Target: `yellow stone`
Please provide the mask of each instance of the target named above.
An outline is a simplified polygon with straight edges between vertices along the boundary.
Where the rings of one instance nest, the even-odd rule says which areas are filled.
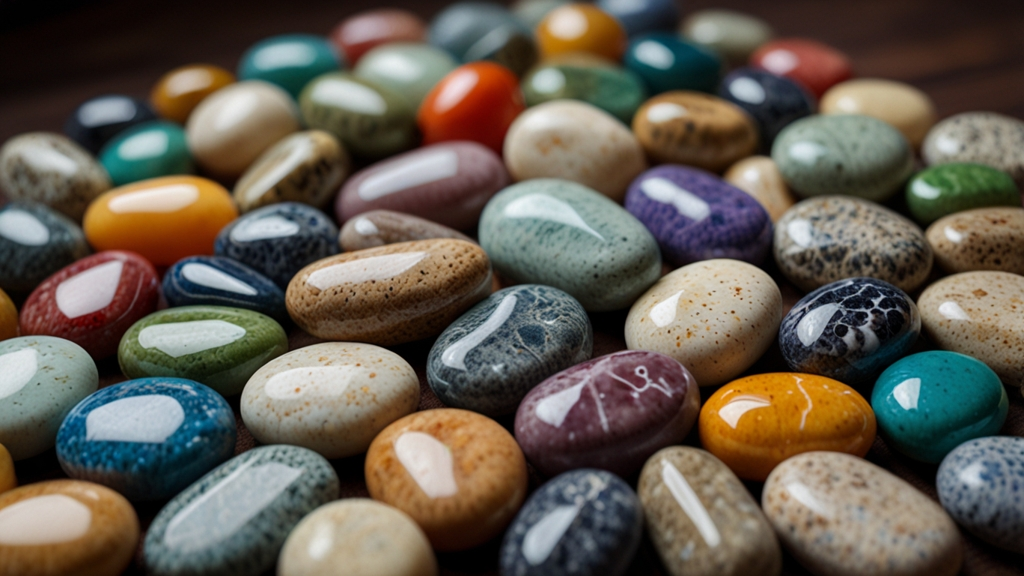
[[[4,493],[17,487],[17,482],[13,460],[8,450],[0,443],[0,493]]]
[[[18,312],[14,304],[8,295],[0,288],[0,341],[1,341],[19,336],[19,327]]]
[[[888,80],[874,79],[856,79],[840,83],[829,89],[822,97],[819,107],[820,114],[860,114],[869,116],[885,121],[901,132],[915,150],[919,148],[929,130],[936,123],[936,112],[933,102],[924,92],[908,84]]]
[[[798,200],[785,183],[775,163],[769,156],[751,156],[733,164],[726,172],[723,179],[738,188],[746,192],[761,204],[767,211],[773,223],[778,221],[787,210],[795,204]]]

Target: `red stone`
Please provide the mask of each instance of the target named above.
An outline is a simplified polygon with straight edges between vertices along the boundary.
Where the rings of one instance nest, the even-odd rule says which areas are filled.
[[[850,60],[846,55],[829,46],[813,40],[795,38],[771,41],[759,48],[750,58],[751,65],[798,82],[819,98],[831,87],[852,77],[853,73]]]
[[[377,9],[358,13],[340,22],[331,32],[330,38],[334,45],[345,55],[349,66],[353,66],[368,50],[380,45],[395,42],[426,42],[427,25],[416,15],[402,9]]]

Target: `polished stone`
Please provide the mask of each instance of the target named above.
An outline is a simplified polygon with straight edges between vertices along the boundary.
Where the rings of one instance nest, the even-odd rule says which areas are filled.
[[[504,66],[519,77],[537,61],[538,53],[533,31],[504,7],[496,3],[478,2],[456,2],[439,12],[431,22],[429,30],[429,43],[448,52],[461,62],[489,60]]]
[[[680,17],[679,7],[675,0],[597,0],[596,5],[600,8],[614,17],[620,22],[627,33],[631,37],[640,34],[657,31],[673,31]]]
[[[935,255],[935,262],[949,273],[955,273],[979,270],[995,270],[1024,275],[1024,251],[1019,250],[1024,244],[1024,208],[990,207],[955,213],[937,220],[926,231],[926,237]]]
[[[918,173],[906,184],[906,201],[910,213],[920,225],[927,226],[942,217],[967,210],[994,206],[1021,207],[1021,195],[1015,182],[1009,174],[982,164],[960,163],[935,165]]]
[[[679,29],[682,36],[692,42],[718,52],[730,65],[745,65],[750,57],[758,48],[772,39],[774,31],[768,23],[761,19],[746,13],[725,9],[704,9],[691,13],[682,23]]]
[[[353,75],[358,78],[369,81],[398,94],[405,98],[413,109],[417,109],[431,89],[446,75],[455,69],[459,64],[446,50],[425,44],[400,42],[381,45],[369,51],[360,60],[353,70]]]
[[[773,143],[778,134],[791,123],[814,113],[816,106],[813,98],[797,82],[755,68],[745,67],[733,71],[724,78],[717,92],[720,97],[738,106],[753,117],[756,123],[760,137],[760,148],[762,152],[770,151]]]
[[[770,41],[760,46],[750,57],[751,65],[794,80],[806,88],[816,98],[820,98],[831,87],[850,78],[853,74],[851,62],[846,55],[832,47],[817,41],[804,38],[789,38]]]
[[[474,242],[471,238],[453,229],[431,221],[408,214],[386,210],[373,210],[363,213],[347,221],[341,229],[339,236],[339,243],[343,251],[348,252],[403,242],[432,239],[447,238]]]
[[[236,260],[217,256],[198,256],[184,259],[176,263],[165,272],[162,284],[162,294],[170,307],[202,305],[224,306],[255,311],[271,317],[284,325],[289,319],[285,306],[284,292],[268,278]]]
[[[156,177],[194,173],[194,165],[187,145],[185,132],[178,124],[165,121],[149,121],[124,130],[106,144],[99,153],[99,160],[109,175],[114,186],[119,186]]]
[[[768,213],[773,223],[778,221],[788,209],[792,207],[798,200],[788,187],[773,160],[766,156],[750,156],[735,163],[723,174],[723,179],[727,182],[749,194],[763,206]]]
[[[920,90],[908,84],[889,80],[875,79],[855,79],[843,82],[832,87],[821,97],[820,108],[821,114],[861,114],[874,117],[888,123],[901,132],[915,150],[920,147],[928,131],[936,122],[936,109],[930,97]]]
[[[288,34],[266,38],[253,45],[244,52],[238,64],[237,73],[239,81],[260,80],[279,86],[296,99],[307,83],[322,74],[337,70],[342,67],[343,60],[333,45],[325,37],[307,34]]]
[[[420,43],[426,41],[427,31],[426,23],[417,15],[406,10],[394,8],[375,8],[356,13],[338,23],[329,34],[331,40],[350,65],[358,65],[364,55],[376,47],[396,43]]]
[[[681,90],[704,92],[709,93],[714,92],[721,78],[722,63],[718,55],[713,51],[685,40],[673,33],[657,32],[638,36],[632,39],[623,58],[624,67],[641,77],[652,94]]]
[[[149,104],[139,99],[119,94],[110,94],[92,98],[80,104],[64,123],[64,133],[91,153],[96,154],[111,139],[124,130],[140,123],[157,119],[156,114]]]
[[[1009,173],[1017,183],[1019,188],[1024,189],[1024,121],[1000,114],[989,112],[965,112],[942,120],[929,130],[921,149],[921,154],[926,164],[931,166],[949,163],[980,163]]]
[[[89,254],[90,249],[82,229],[68,218],[44,205],[32,202],[14,201],[0,207],[0,288],[14,294],[30,292],[52,274]]]
[[[537,26],[535,31],[542,58],[546,60],[559,55],[575,52],[584,52],[598,55],[613,61],[619,61],[627,48],[627,37],[625,29],[613,16],[593,5],[582,3],[573,3],[557,7],[547,13]]]
[[[647,90],[641,79],[631,71],[612,65],[578,62],[548,62],[534,67],[523,79],[521,85],[527,106],[534,106],[554,100],[566,99],[581,100],[601,109],[629,125],[636,111],[647,98]]]
[[[150,96],[150,102],[154,110],[163,118],[181,124],[185,124],[190,114],[201,101],[214,92],[235,82],[235,76],[225,69],[209,64],[189,64],[174,69],[164,74],[153,87]]]

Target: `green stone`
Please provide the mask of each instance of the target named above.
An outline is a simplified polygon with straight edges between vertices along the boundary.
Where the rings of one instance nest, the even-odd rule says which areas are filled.
[[[411,108],[415,110],[433,87],[446,75],[459,65],[447,51],[427,44],[405,43],[393,43],[379,46],[369,51],[361,57],[353,71],[353,75],[399,94],[407,100]]]
[[[152,121],[137,125],[122,132],[104,146],[99,155],[100,162],[108,173],[114,186],[119,186],[146,179],[171,175],[190,174],[194,172],[194,164],[187,144],[185,131],[177,124],[165,121]]]
[[[1021,197],[1014,180],[1009,174],[995,168],[979,164],[963,163],[954,163],[935,166],[919,173],[907,184],[906,195],[908,207],[915,220],[924,227],[949,214],[977,208],[1000,206],[1021,207]]]
[[[123,373],[129,378],[161,376],[186,378],[205,384],[227,397],[240,393],[248,380],[261,366],[288,351],[287,335],[281,325],[269,317],[256,312],[220,306],[187,306],[168,309],[151,314],[134,324],[122,338],[118,352],[118,358]]]
[[[342,62],[337,51],[326,38],[307,34],[293,34],[272,37],[260,41],[244,53],[239,63],[237,76],[240,81],[251,80],[262,80],[279,86],[289,93],[293,98],[297,98],[307,83],[324,73],[337,70],[342,67]]]
[[[534,68],[524,79],[521,85],[528,106],[534,106],[551,100],[562,99],[570,99],[581,100],[602,109],[627,124],[631,122],[635,112],[647,98],[647,93],[642,81],[636,74],[618,67],[597,65],[588,66],[561,64],[547,64]]]

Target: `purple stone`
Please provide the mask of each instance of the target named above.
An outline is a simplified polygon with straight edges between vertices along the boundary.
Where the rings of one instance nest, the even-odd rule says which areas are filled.
[[[646,351],[623,351],[596,358],[567,369],[545,380],[527,395],[517,411],[514,429],[515,437],[529,461],[544,475],[553,476],[569,470],[588,467],[604,469],[626,477],[636,472],[653,453],[664,447],[680,443],[689,432],[697,418],[700,404],[699,387],[685,367],[667,355]]]
[[[664,258],[680,266],[703,260],[719,258],[732,258],[760,266],[770,249],[773,231],[771,220],[767,212],[754,198],[710,173],[694,168],[677,165],[662,165],[646,171],[636,178],[630,187],[625,200],[625,208],[643,223],[656,238]]]

